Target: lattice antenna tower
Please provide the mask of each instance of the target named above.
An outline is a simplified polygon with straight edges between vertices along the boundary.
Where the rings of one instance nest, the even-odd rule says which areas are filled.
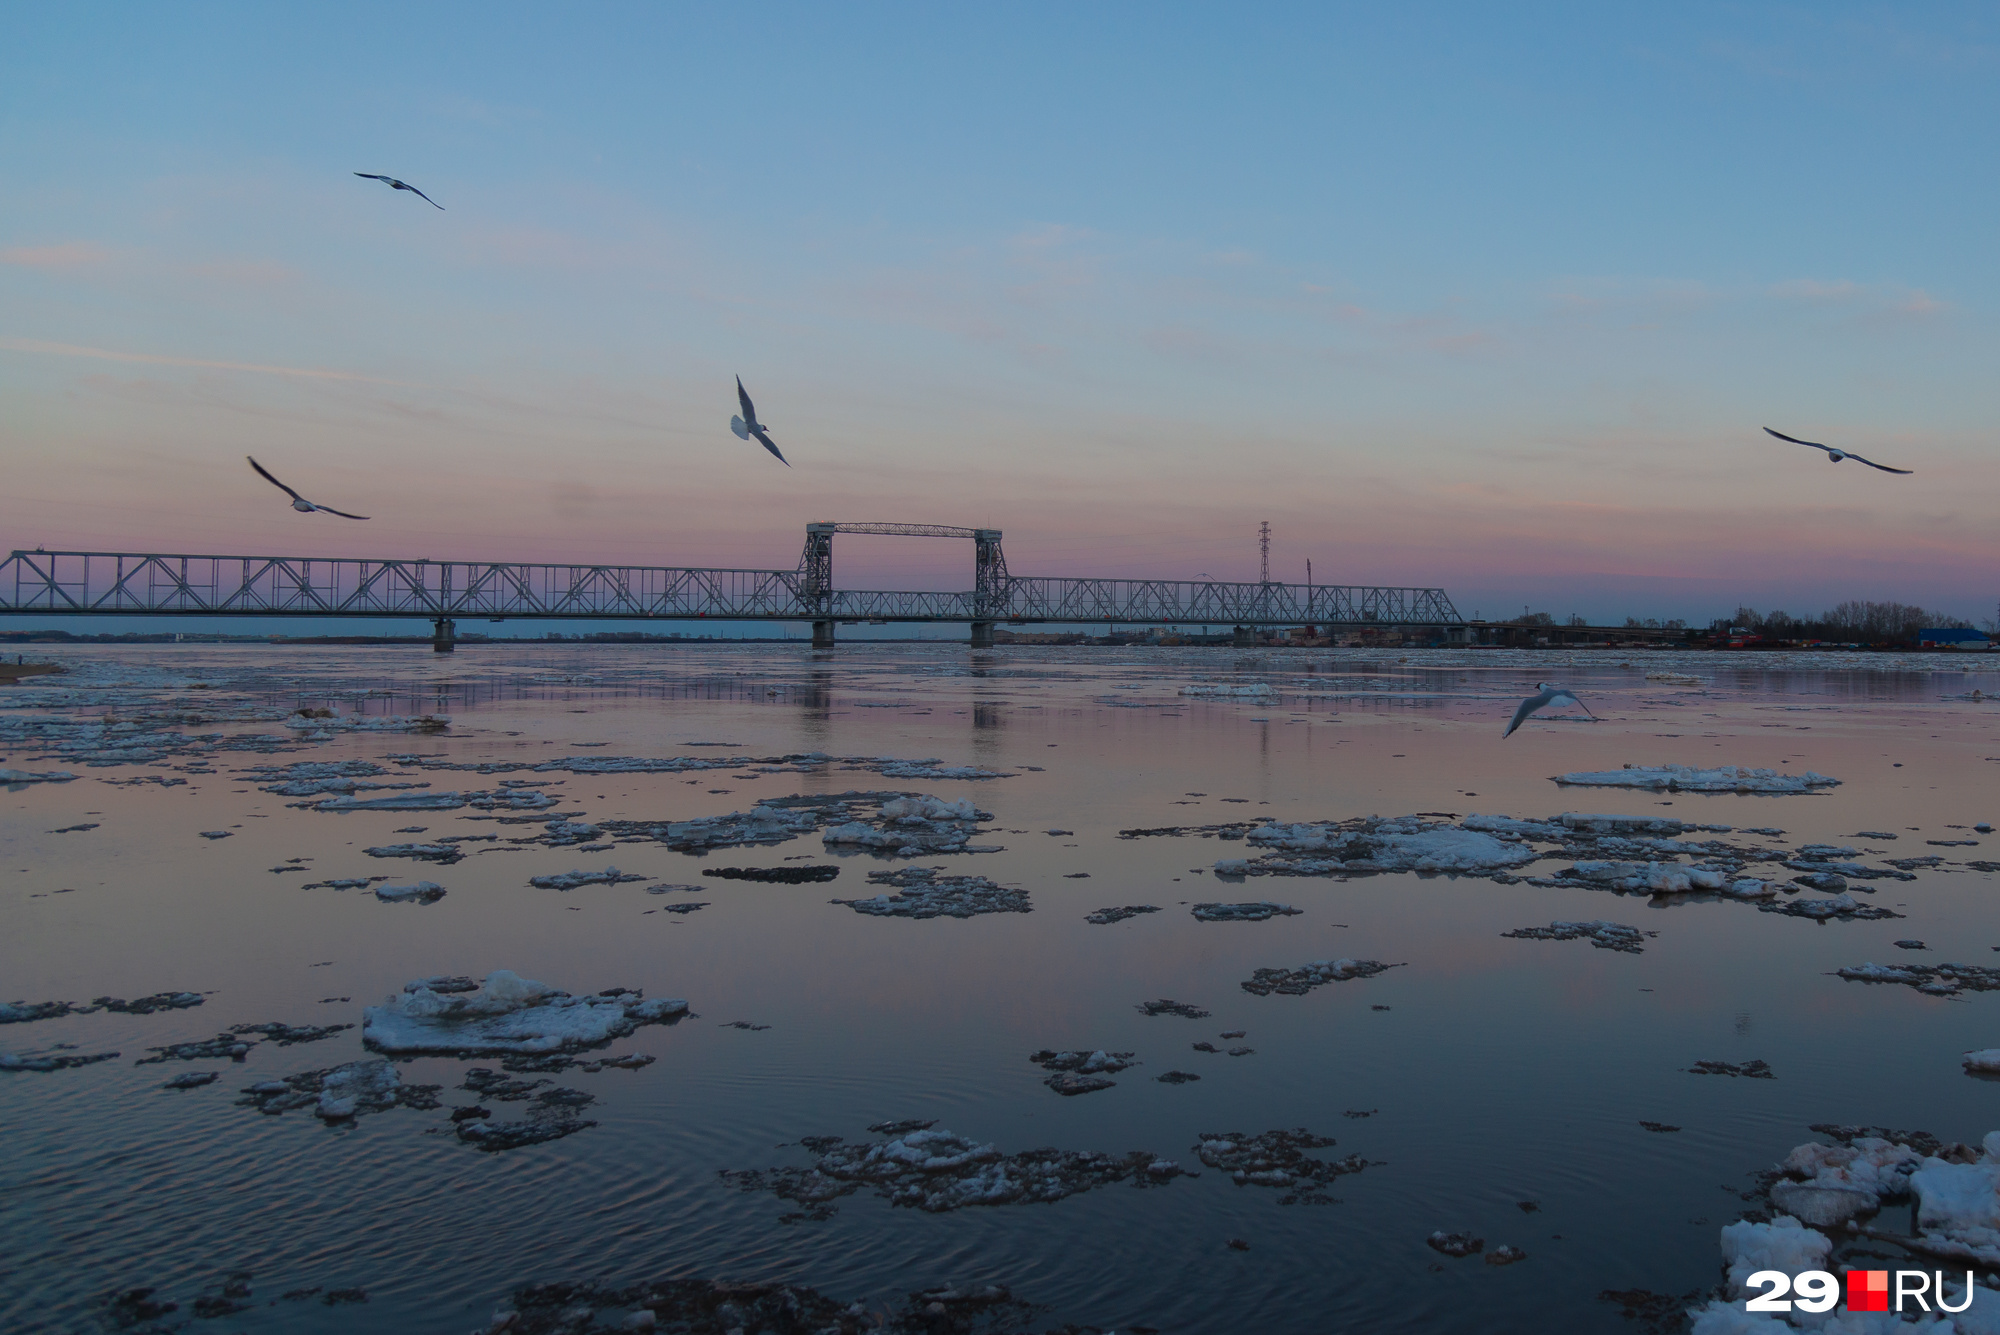
[[[1260,555],[1260,584],[1270,584],[1270,558],[1271,528],[1267,520],[1260,523],[1259,537]]]

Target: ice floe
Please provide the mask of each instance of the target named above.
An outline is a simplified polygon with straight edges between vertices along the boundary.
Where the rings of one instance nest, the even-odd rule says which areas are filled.
[[[1714,1060],[1698,1060],[1688,1069],[1689,1073],[1721,1076],[1772,1079],[1776,1076],[1767,1063],[1759,1058],[1745,1063],[1737,1064]]]
[[[729,867],[704,869],[702,873],[704,877],[778,884],[800,884],[829,882],[838,878],[841,869],[835,865],[820,864],[794,867],[762,868],[747,868]]]
[[[394,1065],[384,1058],[362,1059],[326,1070],[306,1072],[247,1086],[237,1103],[271,1116],[310,1106],[316,1116],[327,1121],[342,1121],[400,1106],[429,1111],[440,1106],[438,1085],[404,1085]]]
[[[510,1299],[476,1335],[581,1335],[585,1332],[670,1330],[698,1335],[726,1335],[730,1332],[761,1332],[770,1335],[963,1335],[973,1331],[1020,1331],[1037,1309],[1013,1296],[1005,1286],[982,1284],[939,1286],[907,1293],[899,1306],[838,1301],[807,1287],[774,1282],[728,1283],[684,1278],[621,1286],[567,1282],[530,1285],[514,1290]]]
[[[1027,1059],[1051,1073],[1043,1082],[1059,1095],[1072,1096],[1114,1087],[1116,1082],[1102,1077],[1122,1071],[1136,1064],[1133,1052],[1039,1050]]]
[[[1843,892],[1826,899],[1768,900],[1758,905],[1759,911],[1822,920],[1837,918],[1844,920],[1864,920],[1900,918],[1905,916],[1883,907],[1863,905]]]
[[[18,1023],[57,1018],[72,1014],[90,1014],[101,1010],[127,1014],[147,1015],[166,1010],[186,1009],[202,1005],[205,999],[204,994],[186,991],[154,994],[130,1000],[105,996],[97,997],[88,1005],[60,1001],[0,1003],[0,1024]]]
[[[601,871],[589,871],[575,870],[559,874],[531,877],[528,884],[537,888],[567,891],[586,885],[597,884],[615,884],[647,881],[653,878],[642,875],[622,872],[613,865]]]
[[[847,1144],[839,1137],[816,1137],[802,1143],[819,1156],[811,1167],[721,1172],[722,1179],[744,1191],[764,1191],[807,1208],[800,1218],[824,1219],[832,1213],[831,1202],[869,1185],[893,1204],[940,1214],[967,1207],[1049,1202],[1122,1181],[1140,1187],[1163,1185],[1184,1172],[1178,1163],[1139,1150],[1121,1156],[1046,1148],[1010,1154],[945,1130],[924,1129],[879,1142]]]
[[[1393,966],[1372,960],[1343,959],[1310,962],[1295,969],[1261,968],[1254,971],[1252,978],[1239,984],[1244,991],[1257,995],[1283,994],[1288,995],[1303,995],[1318,987],[1329,983],[1376,976]]]
[[[338,715],[327,718],[328,711],[302,711],[282,720],[285,727],[302,732],[436,733],[448,730],[452,723],[452,716],[444,714],[428,714],[413,716],[375,715]]]
[[[1315,1135],[1303,1127],[1290,1130],[1277,1129],[1251,1137],[1238,1132],[1202,1132],[1194,1151],[1204,1165],[1227,1173],[1238,1186],[1255,1186],[1286,1190],[1279,1204],[1320,1204],[1334,1202],[1320,1190],[1339,1177],[1363,1171],[1372,1163],[1356,1153],[1334,1161],[1311,1158],[1307,1151],[1335,1146],[1334,1138]]]
[[[1839,785],[1840,780],[1814,772],[1786,773],[1768,769],[1727,766],[1704,768],[1674,765],[1660,766],[1626,766],[1616,771],[1576,772],[1555,776],[1554,781],[1562,785],[1645,789],[1655,791],[1784,794],[1802,794]]]
[[[1868,983],[1896,983],[1908,985],[1931,995],[1951,995],[1961,991],[1979,991],[2000,990],[2000,969],[1951,963],[1937,965],[1907,964],[1886,966],[1869,962],[1858,966],[1847,966],[1834,971],[1843,979]]]
[[[1181,696],[1201,698],[1243,698],[1269,701],[1276,695],[1275,689],[1268,683],[1237,684],[1197,682],[1182,686],[1179,692]]]
[[[874,824],[859,819],[827,828],[821,836],[827,846],[854,846],[905,857],[944,852],[998,851],[968,845],[980,821],[993,819],[990,814],[977,810],[970,801],[947,802],[932,796],[913,794],[895,797],[880,803]]]
[[[376,886],[374,892],[377,898],[383,902],[433,904],[445,896],[446,890],[438,883],[425,880],[410,884],[400,885],[385,884]]]
[[[398,1055],[426,1053],[466,1055],[571,1051],[602,1045],[645,1024],[676,1022],[689,1011],[686,1001],[674,999],[645,1000],[639,991],[618,989],[597,996],[577,996],[504,970],[494,970],[476,991],[439,992],[420,980],[407,985],[405,994],[364,1010],[363,1043],[375,1051]]]
[[[869,883],[894,887],[897,893],[882,893],[870,898],[830,900],[869,915],[924,919],[945,916],[967,918],[983,914],[1033,911],[1028,892],[1017,886],[1003,886],[982,875],[943,875],[929,867],[905,867],[892,872],[870,872]]]
[[[1145,905],[1126,905],[1103,908],[1087,914],[1085,920],[1095,925],[1108,925],[1133,917],[1162,911],[1159,906]]]
[[[596,1101],[589,1092],[564,1087],[548,1088],[548,1080],[511,1080],[487,1068],[471,1068],[462,1086],[479,1097],[504,1102],[532,1101],[524,1118],[506,1121],[492,1121],[490,1111],[480,1106],[457,1108],[451,1116],[457,1138],[485,1152],[498,1152],[559,1139],[597,1124],[581,1116],[581,1110]],[[567,1069],[546,1061],[527,1064],[533,1069]],[[642,1066],[652,1059],[646,1058],[635,1063]],[[560,1063],[573,1059],[555,1058]]]
[[[441,843],[407,843],[364,848],[364,854],[379,858],[403,857],[448,864],[455,863],[463,858],[464,852],[455,844]]]
[[[1243,903],[1198,903],[1192,906],[1190,912],[1197,920],[1205,922],[1247,921],[1265,921],[1278,916],[1299,916],[1303,911],[1290,906],[1264,901]]]
[[[1643,941],[1659,934],[1627,925],[1601,920],[1587,922],[1555,921],[1545,927],[1527,927],[1501,933],[1503,937],[1512,938],[1563,941],[1589,939],[1594,947],[1635,954],[1643,953]]]
[[[350,795],[325,797],[317,801],[299,804],[317,812],[346,813],[363,811],[452,810],[469,806],[483,810],[538,811],[557,805],[557,798],[537,788],[502,788],[494,790],[479,790],[399,793],[388,797],[363,798]]]
[[[1394,872],[1491,875],[1535,861],[1541,854],[1519,839],[1505,840],[1485,832],[1413,817],[1387,819],[1372,817],[1350,821],[1260,825],[1243,836],[1246,842],[1272,851],[1259,860],[1223,859],[1214,865],[1218,875],[1352,875]]]
[[[74,773],[63,771],[49,771],[35,772],[10,768],[0,768],[0,784],[12,785],[45,782],[65,782],[73,780],[77,777]]]
[[[49,1072],[90,1065],[115,1059],[121,1054],[115,1051],[91,1054],[81,1054],[67,1051],[49,1050],[48,1051],[15,1053],[0,1052],[0,1071],[16,1071]]]
[[[1746,1312],[1742,1300],[1768,1285],[1749,1283],[1757,1273],[1772,1269],[1791,1276],[1808,1269],[1839,1271],[1840,1265],[1877,1264],[1884,1254],[1871,1248],[1836,1258],[1835,1251],[1849,1242],[1888,1242],[1921,1256],[1982,1271],[2000,1267],[2000,1131],[1986,1136],[1983,1148],[1943,1143],[1927,1133],[1823,1124],[1812,1127],[1837,1142],[1800,1144],[1764,1179],[1773,1217],[1753,1216],[1722,1228],[1719,1239],[1727,1272],[1724,1296],[1690,1312],[1693,1335],[1719,1335],[1811,1329],[1834,1335],[1888,1335],[1911,1328],[1892,1312],[1864,1315],[1806,1313],[1795,1306],[1784,1320],[1771,1320]],[[1916,1319],[1915,1330],[1940,1335],[1991,1335],[1996,1329],[1994,1306],[1968,1310],[1962,1283],[1943,1280],[1962,1316]],[[1860,1222],[1890,1202],[1915,1201],[1909,1233]]]
[[[1189,1019],[1208,1018],[1211,1012],[1186,1003],[1182,1003],[1166,998],[1139,1004],[1136,1009],[1148,1016],[1167,1014]]]

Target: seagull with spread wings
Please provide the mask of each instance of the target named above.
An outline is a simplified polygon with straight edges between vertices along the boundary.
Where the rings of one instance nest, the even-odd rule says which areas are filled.
[[[789,468],[789,464],[767,433],[767,428],[757,420],[752,399],[744,388],[739,376],[737,382],[741,416],[732,417],[730,425],[733,432],[740,438],[747,441],[754,437],[780,462]]]
[[[435,208],[442,210],[444,206],[438,205],[419,189],[391,176],[378,174],[355,172],[356,176],[380,181],[399,191],[408,191],[433,204]]]
[[[365,520],[371,517],[355,515],[325,506],[312,503],[288,486],[277,479],[260,465],[253,457],[246,456],[253,469],[262,477],[292,497],[291,508],[302,513],[323,512],[358,520]]]
[[[1914,470],[1898,469],[1879,464],[1854,453],[1817,443],[1796,439],[1765,426],[1766,433],[1782,440],[1819,449],[1826,452],[1829,461],[1837,463],[1845,459],[1851,459],[1884,472],[1907,475],[1912,474]]]
[[[1509,736],[1531,715],[1543,708],[1552,705],[1574,705],[1585,710],[1585,714],[1594,719],[1594,715],[1568,689],[1544,682],[1537,682],[1538,694],[1524,699],[1517,708],[1503,736]]]

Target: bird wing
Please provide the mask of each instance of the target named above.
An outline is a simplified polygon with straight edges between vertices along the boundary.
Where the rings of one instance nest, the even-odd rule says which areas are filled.
[[[1537,695],[1525,699],[1520,703],[1502,737],[1510,736],[1512,732],[1518,728],[1523,721],[1547,702],[1543,696]]]
[[[1764,430],[1775,437],[1782,440],[1824,450],[1830,450],[1830,447],[1814,442],[1805,441],[1783,434],[1765,426]]]
[[[1914,470],[1897,469],[1876,463],[1861,456],[1848,452],[1847,457],[1867,465],[1878,470],[1898,474],[1911,474]]]
[[[736,379],[739,401],[746,424],[756,424],[756,417],[753,402],[743,386],[739,375]]]
[[[1589,717],[1595,717],[1581,701],[1572,693],[1566,690],[1557,692],[1550,697],[1550,703],[1557,704],[1570,704],[1582,709]]]
[[[419,189],[413,186],[408,185],[399,181],[395,183],[398,188],[405,189],[417,194],[428,202],[432,203],[434,207],[442,210],[443,206],[438,205]]]
[[[371,517],[355,515],[322,505],[315,505],[314,509],[322,512],[331,513],[339,516],[357,520],[366,520]]]
[[[373,179],[393,184],[393,178],[384,175],[367,173],[355,172],[354,175],[367,179]]]
[[[754,434],[766,449],[782,463],[789,467],[788,462],[762,427],[755,429]]]
[[[261,476],[288,494],[295,500],[305,500],[301,495],[294,490],[281,482],[266,470],[252,457],[246,456],[254,470]]]

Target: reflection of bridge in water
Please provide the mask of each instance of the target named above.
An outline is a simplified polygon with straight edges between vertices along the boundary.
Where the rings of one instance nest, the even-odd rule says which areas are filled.
[[[974,646],[992,645],[995,624],[1227,625],[1242,639],[1258,626],[1463,626],[1462,619],[1442,589],[1337,585],[1012,576],[1008,571],[999,530],[888,523],[812,523],[798,568],[790,571],[419,560],[381,560],[16,550],[0,564],[0,614],[420,618],[433,621],[436,649],[452,648],[456,618],[527,619],[811,621],[815,646],[831,647],[838,622],[901,623],[966,622]],[[972,539],[975,549],[974,586],[967,592],[837,590],[832,584],[832,538],[837,533]]]

